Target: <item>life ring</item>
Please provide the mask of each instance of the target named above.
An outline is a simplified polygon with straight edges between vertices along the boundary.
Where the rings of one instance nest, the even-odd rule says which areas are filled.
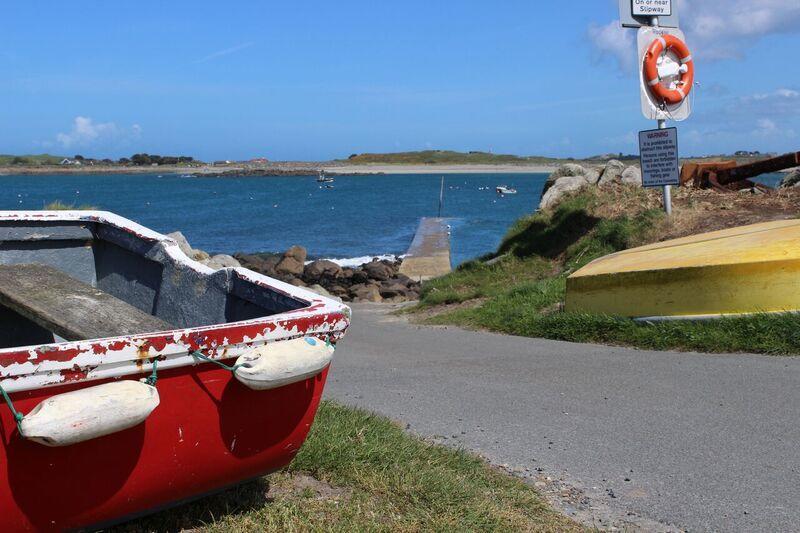
[[[645,82],[655,97],[671,105],[680,104],[689,94],[692,89],[694,74],[694,67],[691,54],[686,44],[680,39],[674,35],[666,34],[656,38],[647,49],[644,62],[644,75]],[[679,71],[681,74],[680,78],[676,83],[676,89],[671,89],[662,84],[658,71],[658,60],[665,50],[671,50],[679,57],[681,64]]]

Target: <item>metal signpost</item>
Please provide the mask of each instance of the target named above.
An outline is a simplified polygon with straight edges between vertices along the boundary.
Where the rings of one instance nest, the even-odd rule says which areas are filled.
[[[691,113],[691,103],[688,97],[692,87],[694,68],[691,56],[684,44],[684,35],[678,27],[677,0],[620,0],[620,19],[623,27],[638,28],[638,47],[642,112],[646,119],[657,120],[658,130],[640,132],[640,160],[642,168],[643,186],[648,187],[662,186],[665,213],[672,215],[671,186],[680,186],[678,159],[677,132],[675,128],[666,129],[666,119],[685,120]],[[648,62],[651,69],[647,75]]]

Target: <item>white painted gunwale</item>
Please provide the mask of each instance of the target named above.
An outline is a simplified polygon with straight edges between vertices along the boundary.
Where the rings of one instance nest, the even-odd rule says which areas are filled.
[[[225,344],[214,348],[227,348],[224,357],[212,357],[220,359],[234,359],[255,347],[271,342],[290,339],[309,334],[341,336],[349,325],[350,308],[344,304],[302,288],[288,284],[241,267],[231,268],[245,281],[269,288],[307,303],[305,308],[255,319],[214,325],[100,339],[0,349],[0,384],[9,393],[111,378],[146,375],[152,371],[152,363],[143,361],[137,343],[143,344],[150,338],[172,334],[174,342],[168,343],[163,350],[148,353],[148,357],[159,357],[158,370],[165,370],[199,364],[190,354],[190,348],[178,340],[187,335],[238,329],[242,327],[265,325],[261,332],[238,343]],[[148,240],[164,242],[166,255],[201,274],[211,275],[216,271],[189,258],[180,249],[176,241],[127,219],[107,211],[0,211],[0,220],[98,223],[116,227]],[[68,361],[41,360],[40,353],[47,350],[59,351],[76,350],[82,352]],[[314,318],[323,320],[318,327],[301,332],[292,322]],[[84,378],[67,381],[62,372],[77,367],[90,369]],[[25,352],[30,354],[28,361],[3,365],[3,355]],[[124,348],[115,350],[108,347],[121,342],[126,344]],[[93,346],[105,349],[105,353],[94,353]]]

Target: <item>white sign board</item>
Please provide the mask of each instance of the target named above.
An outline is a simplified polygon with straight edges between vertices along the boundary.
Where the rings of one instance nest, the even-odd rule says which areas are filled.
[[[620,23],[623,27],[636,28],[643,26],[650,26],[653,22],[653,17],[659,17],[659,26],[664,27],[675,28],[679,27],[677,0],[619,0]]]
[[[680,171],[678,153],[677,128],[660,129],[643,131],[639,132],[640,160],[642,175],[642,183],[644,187],[658,187],[668,185],[680,185]]]
[[[672,15],[672,0],[632,0],[632,14],[635,18],[637,16],[652,17],[668,17]]]

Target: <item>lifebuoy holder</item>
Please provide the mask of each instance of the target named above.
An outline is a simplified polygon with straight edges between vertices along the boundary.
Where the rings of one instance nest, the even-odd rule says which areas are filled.
[[[670,105],[677,105],[682,103],[691,92],[694,80],[694,66],[692,56],[686,44],[679,37],[669,34],[656,37],[647,49],[644,61],[644,81],[652,95],[660,101]],[[666,51],[671,51],[677,55],[681,64],[678,71],[681,76],[674,82],[675,88],[666,86],[659,75],[658,67],[662,54]]]

